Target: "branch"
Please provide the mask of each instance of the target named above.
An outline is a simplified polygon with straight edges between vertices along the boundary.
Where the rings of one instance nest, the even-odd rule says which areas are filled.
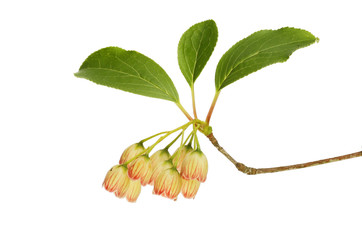
[[[272,173],[277,172],[297,169],[309,167],[339,161],[353,158],[362,156],[362,151],[336,157],[319,160],[310,162],[292,165],[284,166],[269,168],[255,168],[249,167],[245,165],[242,163],[238,162],[232,157],[221,147],[216,139],[213,134],[212,132],[211,134],[207,135],[207,136],[214,146],[233,163],[238,170],[244,173],[249,175],[253,175],[265,173]]]

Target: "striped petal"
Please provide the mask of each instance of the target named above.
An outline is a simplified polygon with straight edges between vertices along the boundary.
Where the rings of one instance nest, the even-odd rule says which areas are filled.
[[[194,151],[187,155],[187,156],[183,162],[181,170],[181,174],[182,178],[189,180],[195,180],[195,179],[201,182],[205,182],[206,180],[208,169],[208,164],[206,156],[199,150],[194,150]]]
[[[129,186],[129,187],[126,193],[126,199],[130,202],[136,202],[136,201],[140,194],[141,190],[141,185],[140,180],[135,180],[137,181],[131,180]]]
[[[182,193],[185,198],[194,199],[196,194],[197,194],[200,184],[201,183],[197,180],[190,180],[182,179],[182,190],[181,188]]]
[[[151,163],[149,157],[145,155],[142,155],[130,163],[128,169],[128,175],[132,180],[136,180],[141,179],[141,181],[142,185],[146,185],[149,181],[151,177],[152,171]]]
[[[103,185],[107,191],[112,192],[120,191],[121,192],[125,191],[128,187],[129,183],[129,179],[127,173],[127,168],[123,165],[114,165],[108,172],[104,180]]]
[[[119,163],[120,164],[124,164],[124,163],[142,153],[145,149],[142,143],[135,143],[125,149],[121,156]]]
[[[171,168],[165,170],[156,178],[154,186],[154,193],[158,195],[162,195],[163,196],[171,199],[176,200],[178,195],[181,191],[182,181],[180,175],[177,170],[176,168]]]

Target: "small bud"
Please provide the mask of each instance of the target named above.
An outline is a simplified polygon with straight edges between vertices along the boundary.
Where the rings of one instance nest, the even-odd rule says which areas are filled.
[[[104,180],[103,185],[107,191],[111,192],[115,192],[119,194],[121,197],[127,191],[130,181],[130,180],[127,174],[127,169],[125,166],[121,165],[116,165],[110,169],[107,174]]]
[[[150,180],[149,184],[154,185],[154,182],[159,175],[159,174],[165,170],[173,167],[172,161],[171,160],[168,160],[164,161],[158,164],[158,166],[154,169],[151,177]]]
[[[200,182],[197,180],[190,180],[182,179],[182,186],[181,190],[184,197],[187,198],[195,198],[195,194],[196,195],[200,185]]]
[[[208,170],[208,164],[206,156],[200,151],[202,150],[195,150],[188,154],[187,156],[184,160],[182,164],[181,172],[181,176],[185,179],[189,180],[193,180],[195,179],[201,182],[205,182]]]
[[[140,179],[141,180],[141,184],[145,186],[150,180],[152,173],[151,163],[150,159],[147,155],[143,155],[137,158],[128,165],[128,175],[132,180],[136,180]]]
[[[160,163],[161,163],[169,159],[170,158],[170,154],[167,149],[163,149],[156,151],[150,158],[153,171]]]
[[[187,155],[193,151],[193,148],[189,145],[184,145],[180,147],[175,151],[175,158],[173,160],[174,165],[176,162],[177,164],[177,166],[176,167],[178,171],[181,171],[182,164]]]
[[[135,143],[125,149],[121,156],[119,163],[119,164],[123,164],[129,160],[142,153],[145,149],[142,143]]]
[[[182,181],[181,177],[176,168],[173,167],[165,170],[159,174],[155,181],[154,187],[154,191],[153,192],[158,195],[162,195],[163,196],[171,199],[176,200],[178,195],[181,191]]]
[[[141,191],[141,185],[140,180],[135,180],[137,181],[131,180],[127,191],[126,194],[126,199],[130,202],[135,202],[139,196]]]

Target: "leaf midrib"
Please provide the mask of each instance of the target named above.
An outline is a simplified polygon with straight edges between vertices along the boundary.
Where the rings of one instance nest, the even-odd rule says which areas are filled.
[[[220,86],[221,87],[225,81],[229,76],[234,69],[236,68],[241,64],[247,60],[265,51],[282,46],[290,44],[305,42],[308,40],[303,40],[301,41],[295,41],[282,44],[277,45],[272,47],[266,48],[262,50],[259,50],[255,53],[241,60],[238,64],[231,68],[231,69],[227,74],[221,83]]]
[[[127,76],[131,76],[137,78],[138,78],[148,83],[158,89],[162,92],[163,92],[172,99],[176,102],[178,101],[172,97],[171,96],[168,92],[168,91],[162,89],[158,86],[144,78],[140,75],[136,76],[137,75],[132,75],[128,73],[117,70],[106,68],[96,67],[98,68],[90,67],[92,68],[88,68],[80,70],[79,72],[89,69],[101,70],[112,71],[110,72],[115,72],[127,75]],[[136,72],[139,74],[137,71]]]
[[[197,50],[193,44],[192,40],[190,40],[193,51],[194,49],[195,55],[195,61],[191,70],[191,67],[188,61],[187,60],[185,61],[189,70],[191,74],[191,84],[194,84],[195,79],[194,78],[195,73],[197,65],[199,55],[202,55],[203,53],[206,49],[200,54],[199,53],[202,41],[201,40],[198,44]],[[200,39],[202,40],[207,29],[202,29],[201,32],[201,37]],[[186,55],[185,48],[183,48],[183,53],[185,57]],[[210,44],[210,41],[209,41],[207,46],[206,46],[207,48]],[[186,56],[185,59],[187,59]],[[192,35],[194,34],[193,32]]]
[[[196,54],[195,57],[195,63],[193,67],[192,76],[192,80],[193,84],[195,80],[194,77],[195,73],[198,60],[199,52],[201,45],[202,41],[205,31],[205,29],[202,29],[202,32],[200,40],[198,45],[197,50],[195,48],[191,39],[191,43],[193,49],[194,49]]]

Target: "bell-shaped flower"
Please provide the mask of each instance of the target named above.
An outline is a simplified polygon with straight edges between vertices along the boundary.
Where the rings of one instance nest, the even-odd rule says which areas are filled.
[[[176,150],[174,154],[175,156],[173,160],[174,165],[178,164],[177,165],[176,167],[178,171],[181,171],[182,164],[187,155],[193,151],[193,147],[192,149],[191,145],[183,145]]]
[[[188,154],[184,160],[182,164],[181,171],[181,177],[187,180],[195,180],[195,179],[201,182],[205,182],[208,170],[208,162],[206,156],[200,151],[202,150],[197,149]]]
[[[170,154],[167,149],[162,149],[157,151],[153,154],[152,154],[150,158],[153,171],[160,163],[161,163],[169,159],[170,158]]]
[[[119,163],[119,164],[123,164],[125,163],[129,160],[133,158],[142,153],[145,149],[142,143],[135,143],[125,149],[121,156]]]
[[[158,195],[162,195],[163,196],[171,199],[176,200],[178,195],[181,191],[182,181],[181,177],[176,168],[173,167],[165,170],[160,173],[156,179],[154,185],[154,190],[153,192]]]
[[[127,169],[128,168],[123,165],[114,165],[108,172],[104,180],[103,185],[107,191],[111,192],[115,192],[119,194],[120,195],[124,195],[128,188],[130,183],[130,180],[127,173]]]
[[[152,175],[152,171],[150,158],[146,155],[141,155],[133,161],[128,165],[128,175],[132,180],[136,180],[140,179],[142,185],[144,186],[149,183],[150,179]]]
[[[126,192],[125,196],[128,201],[131,202],[135,202],[139,196],[141,191],[141,184],[140,180],[131,180],[127,191]]]
[[[187,198],[191,199],[195,198],[195,194],[196,195],[200,185],[200,182],[197,180],[190,180],[182,179],[182,186],[181,191],[184,197]]]
[[[173,167],[172,160],[169,159],[169,160],[164,161],[158,164],[155,169],[154,169],[151,177],[149,183],[150,185],[154,185],[154,182],[159,175],[159,174],[165,170]]]

